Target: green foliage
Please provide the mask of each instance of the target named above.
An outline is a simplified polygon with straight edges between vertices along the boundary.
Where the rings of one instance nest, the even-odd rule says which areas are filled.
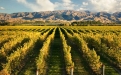
[[[65,38],[63,34],[59,28],[60,35],[61,41],[62,39],[63,47],[64,57],[65,61],[67,74],[68,74],[72,73],[70,71],[71,68],[74,68],[74,62],[72,61],[71,52],[70,54],[71,48],[71,47],[67,45]]]
[[[31,51],[33,49],[34,45],[38,38],[38,35],[34,34],[36,35],[34,36],[29,35],[30,39],[28,42],[24,43],[23,47],[21,46],[16,49],[18,50],[12,51],[14,52],[9,55],[8,55],[6,51],[3,53],[7,54],[5,56],[7,63],[6,62],[3,66],[4,69],[8,71],[9,74],[16,74],[19,72],[16,70],[20,70],[23,65],[24,67],[24,63],[23,62],[27,56]],[[16,42],[18,41],[18,42],[22,41],[23,38],[19,37],[21,38],[16,39],[16,41],[14,40],[11,41]],[[11,46],[12,44],[12,42],[9,48],[13,47]],[[7,47],[4,46],[4,48],[8,49],[7,48]]]
[[[70,68],[74,67],[74,63],[72,60],[71,50],[71,46],[68,45],[66,39],[68,39],[72,44],[77,46],[79,51],[88,64],[87,64],[95,73],[100,74],[100,70],[102,65],[102,63],[100,60],[100,58],[104,56],[108,61],[110,63],[116,66],[117,67],[121,68],[121,31],[121,27],[95,27],[97,26],[90,27],[92,26],[84,27],[80,27],[76,26],[68,27],[69,26],[63,27],[58,27],[60,35],[59,33],[55,34],[55,29],[56,31],[57,27],[44,27],[44,28],[40,26],[34,27],[33,26],[29,27],[23,26],[24,27],[15,26],[17,27],[8,26],[10,27],[5,26],[1,26],[0,29],[0,61],[0,66],[1,72],[0,70],[0,75],[13,75],[13,74],[17,75],[25,65],[28,60],[31,56],[28,55],[32,52],[30,51],[34,51],[33,48],[35,49],[37,48],[34,48],[37,41],[42,42],[43,42],[43,45],[41,49],[40,50],[39,55],[37,55],[36,61],[32,61],[35,62],[36,62],[36,69],[38,69],[39,74],[46,72],[45,69],[42,69],[47,65],[47,61],[49,54],[50,46],[54,39],[55,35],[59,35],[62,43],[63,45],[62,51],[64,55],[65,67],[68,74],[70,74]],[[34,74],[30,69],[27,69],[24,73],[27,75]]]
[[[94,51],[96,50],[90,50],[87,45],[87,44],[83,39],[82,37],[81,39],[79,35],[74,33],[73,37],[70,38],[69,36],[69,38],[73,41],[71,42],[73,42],[80,48],[80,52],[82,52],[83,56],[86,60],[87,61],[89,66],[90,66],[93,71],[99,74],[100,72],[101,67],[100,56],[98,56],[96,52]]]
[[[37,69],[39,72],[39,74],[42,74],[43,73],[45,69],[44,68],[46,64],[46,62],[48,55],[50,47],[50,45],[54,38],[56,28],[55,28],[53,33],[50,35],[48,37],[43,44],[43,46],[40,50],[39,56],[36,58],[36,63]]]
[[[74,26],[94,26],[92,25],[97,26],[103,25],[104,24],[99,21],[78,21],[80,22],[76,21],[74,22],[72,22],[71,25]]]

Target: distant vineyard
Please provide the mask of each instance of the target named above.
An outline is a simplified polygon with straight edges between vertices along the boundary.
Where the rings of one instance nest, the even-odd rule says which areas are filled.
[[[103,66],[105,66],[105,75],[120,75],[121,73],[121,27],[119,26],[107,26],[109,27],[103,26],[90,26],[82,27],[74,26],[70,27],[66,26],[58,26],[60,27],[52,26],[20,26],[6,26],[2,27],[1,25],[0,30],[0,75],[71,75],[72,69],[74,75],[102,75]]]

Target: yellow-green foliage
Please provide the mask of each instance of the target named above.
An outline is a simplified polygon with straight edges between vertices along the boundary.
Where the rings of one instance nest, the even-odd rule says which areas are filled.
[[[69,75],[70,71],[69,67],[70,68],[74,67],[74,64],[72,60],[72,56],[70,52],[72,47],[67,44],[66,36],[67,36],[69,41],[78,47],[79,50],[82,55],[92,70],[97,73],[100,70],[102,62],[100,62],[100,57],[97,53],[101,54],[109,58],[111,63],[115,65],[120,68],[121,68],[121,27],[119,26],[85,26],[81,27],[77,26],[70,26],[72,27],[67,26],[65,27],[58,27],[59,29],[60,35],[60,39],[62,40],[65,65],[66,65],[66,70]],[[34,62],[36,62],[36,66],[38,70],[39,68],[39,73],[41,73],[45,70],[40,69],[45,67],[47,58],[49,53],[49,50],[51,43],[54,39],[56,27],[50,26],[52,27],[46,26],[0,26],[0,60],[4,59],[7,61],[2,62],[1,60],[0,63],[4,63],[2,65],[3,69],[0,71],[0,75],[10,75],[13,73],[11,72],[17,71],[16,74],[17,75],[18,72],[17,69],[21,68],[25,65],[23,63],[28,55],[33,49],[34,48],[37,41],[42,42],[43,42],[43,45],[38,56]],[[29,74],[30,74],[29,70],[24,73]],[[26,39],[28,39],[22,43],[24,44],[22,44],[20,43],[24,40]],[[49,33],[52,31],[52,34]]]
[[[71,74],[70,73],[71,68],[74,68],[74,62],[72,61],[71,52],[70,54],[71,48],[71,47],[67,45],[65,38],[63,34],[59,28],[60,35],[61,41],[62,39],[63,48],[64,56],[66,67],[67,74]]]
[[[36,59],[36,64],[38,71],[39,69],[39,74],[43,73],[45,69],[43,68],[46,66],[46,62],[49,51],[51,42],[53,41],[55,33],[56,28],[55,28],[53,33],[47,37],[47,38],[43,44],[42,49],[41,47],[39,55]]]

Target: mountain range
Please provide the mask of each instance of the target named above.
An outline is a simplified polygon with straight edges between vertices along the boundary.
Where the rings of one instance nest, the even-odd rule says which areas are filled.
[[[103,23],[104,23],[120,22],[121,20],[121,12],[110,13],[104,12],[98,12],[82,11],[66,10],[59,10],[55,11],[50,11],[34,12],[21,12],[8,14],[6,13],[0,13],[0,20],[9,20],[13,19],[13,20],[17,19],[28,20],[40,19],[45,20],[62,20],[73,21],[77,20],[81,21],[86,20],[92,20],[99,21]]]

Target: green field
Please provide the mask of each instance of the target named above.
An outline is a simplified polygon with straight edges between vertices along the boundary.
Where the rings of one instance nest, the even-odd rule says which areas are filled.
[[[73,68],[73,75],[102,75],[102,65],[105,65],[105,75],[121,75],[121,26],[0,26],[0,75],[71,75],[71,71]]]

